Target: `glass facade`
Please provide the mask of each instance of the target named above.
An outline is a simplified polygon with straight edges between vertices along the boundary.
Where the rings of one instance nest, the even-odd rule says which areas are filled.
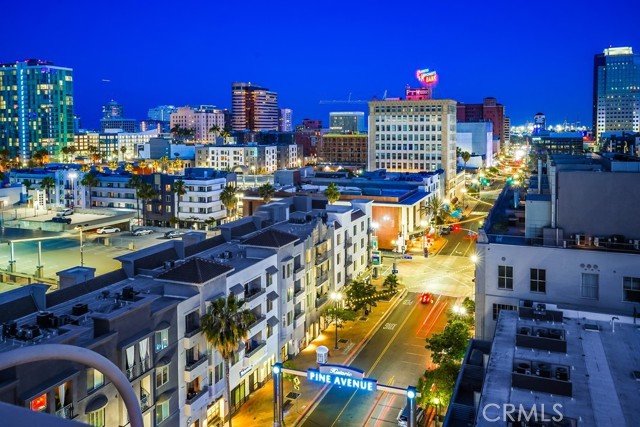
[[[74,134],[73,91],[73,72],[70,68],[56,67],[49,62],[37,60],[30,60],[9,64],[0,64],[0,148],[10,149],[12,157],[18,157],[21,162],[26,162],[36,150],[44,148],[52,155],[57,155],[62,147],[69,145],[73,142]]]

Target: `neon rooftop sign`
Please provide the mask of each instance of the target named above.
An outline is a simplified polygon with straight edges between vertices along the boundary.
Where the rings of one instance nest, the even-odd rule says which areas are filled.
[[[416,76],[419,81],[425,85],[432,85],[436,83],[438,79],[438,77],[436,71],[431,71],[428,69],[423,69],[421,70],[417,70],[416,72]]]

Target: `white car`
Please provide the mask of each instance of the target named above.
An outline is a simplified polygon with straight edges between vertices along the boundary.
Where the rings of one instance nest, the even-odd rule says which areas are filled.
[[[98,229],[97,232],[99,234],[109,234],[119,232],[121,231],[120,228],[115,227],[111,227],[107,226],[109,227],[103,227]]]
[[[148,235],[153,233],[154,231],[151,229],[141,228],[139,228],[132,231],[132,235],[137,236]]]

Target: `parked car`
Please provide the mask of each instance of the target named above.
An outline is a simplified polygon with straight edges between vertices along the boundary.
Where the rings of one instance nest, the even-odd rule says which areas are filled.
[[[57,216],[61,217],[73,215],[74,213],[74,209],[72,208],[66,208],[68,209],[64,209],[64,210],[57,213]]]
[[[408,427],[409,409],[408,403],[399,413],[397,419],[397,427]],[[425,412],[423,408],[417,406],[416,411],[416,426],[420,426],[424,425],[425,417]]]
[[[430,293],[424,292],[420,297],[420,302],[424,304],[426,304],[433,303],[434,301],[433,297]]]
[[[102,227],[97,230],[97,233],[100,234],[109,234],[119,232],[121,231],[120,228],[108,226],[106,227]]]
[[[133,236],[139,236],[152,234],[154,232],[152,229],[140,228],[139,228],[132,231],[132,233]]]
[[[51,221],[57,223],[61,223],[70,224],[72,220],[70,218],[62,216],[55,216],[57,217],[53,217]]]
[[[449,227],[443,227],[441,231],[441,235],[449,235],[451,231],[450,231]]]
[[[178,230],[169,230],[171,231],[167,231],[164,235],[164,237],[170,239],[177,238],[181,237],[184,233]]]

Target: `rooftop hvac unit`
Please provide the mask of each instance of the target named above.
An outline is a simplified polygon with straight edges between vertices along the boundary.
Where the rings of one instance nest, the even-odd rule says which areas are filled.
[[[578,234],[576,234],[575,237],[575,241],[576,245],[580,245],[581,243],[581,238],[582,236]]]
[[[594,237],[593,241],[593,245],[597,247],[599,246],[599,237]]]

